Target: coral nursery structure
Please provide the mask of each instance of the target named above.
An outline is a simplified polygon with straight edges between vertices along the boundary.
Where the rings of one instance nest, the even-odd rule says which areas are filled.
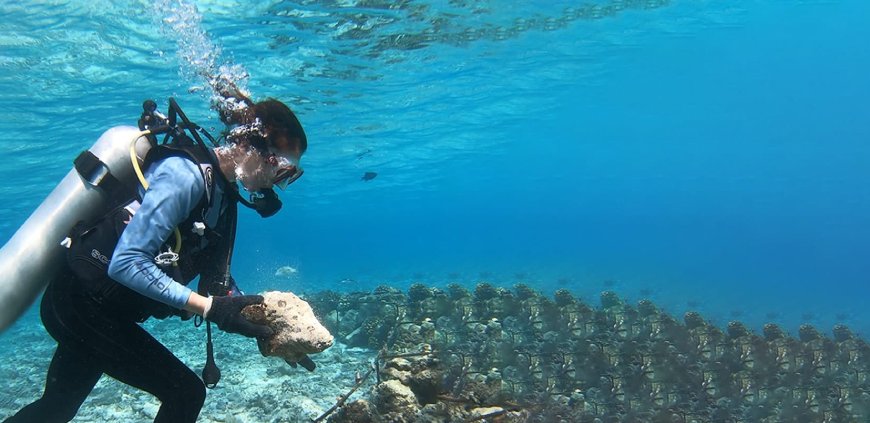
[[[551,299],[522,284],[509,290],[481,282],[472,292],[457,284],[441,289],[414,284],[407,293],[383,286],[370,293],[341,294],[327,291],[308,299],[326,326],[344,343],[381,350],[375,369],[378,383],[367,398],[345,404],[329,417],[332,422],[369,421],[551,421],[770,422],[793,421],[870,421],[870,346],[844,326],[836,325],[830,338],[808,325],[801,326],[797,339],[770,323],[758,335],[736,320],[719,329],[694,312],[685,313],[681,321],[659,310],[651,301],[643,300],[632,307],[612,292],[603,292],[598,308],[581,302],[566,290],[558,290]]]

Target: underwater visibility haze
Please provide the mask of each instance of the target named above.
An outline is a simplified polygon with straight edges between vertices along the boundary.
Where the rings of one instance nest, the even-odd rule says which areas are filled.
[[[870,259],[870,48],[870,3],[858,0],[735,1],[693,0],[511,2],[506,0],[330,1],[157,1],[4,2],[0,7],[0,158],[0,238],[5,242],[69,170],[73,159],[113,125],[136,125],[144,99],[154,99],[163,111],[174,96],[192,119],[216,134],[221,130],[199,70],[218,70],[248,89],[255,100],[272,97],[286,102],[297,114],[309,138],[304,177],[280,194],[285,208],[269,220],[242,210],[232,272],[245,291],[285,290],[313,296],[326,289],[345,295],[390,286],[404,291],[417,284],[444,289],[453,282],[472,291],[482,282],[510,289],[519,282],[549,295],[563,289],[589,304],[599,305],[601,291],[611,291],[632,305],[645,298],[677,317],[694,310],[720,329],[737,320],[758,333],[770,321],[796,337],[799,325],[809,323],[826,335],[839,323],[865,338],[870,331]],[[31,367],[7,364],[3,374],[28,381],[0,392],[2,410],[11,412],[38,397],[53,344],[33,306],[0,340],[2,357],[32,356]],[[182,335],[181,323],[158,322],[168,341],[191,346],[178,356],[200,367],[203,336]],[[211,392],[201,419],[212,419],[207,409],[230,410],[231,396]],[[338,394],[347,389],[347,368],[317,375],[316,385],[342,381]],[[336,399],[331,397],[297,406],[316,416]],[[255,362],[237,367],[262,377]],[[302,376],[277,372],[291,384]],[[99,398],[82,409],[100,408]],[[154,415],[146,406],[136,416]],[[236,421],[257,421],[253,413]],[[262,399],[262,410],[276,406]]]

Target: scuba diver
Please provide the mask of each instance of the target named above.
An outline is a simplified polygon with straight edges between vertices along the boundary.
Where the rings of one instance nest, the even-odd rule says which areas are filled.
[[[157,111],[155,102],[146,100],[139,128],[151,144],[141,168],[132,160],[139,175],[137,186],[109,185],[113,200],[110,208],[96,220],[78,223],[63,244],[68,250],[65,266],[49,283],[41,301],[40,316],[46,331],[59,343],[49,366],[43,396],[5,421],[10,422],[70,422],[103,374],[153,395],[162,402],[154,422],[195,422],[204,403],[207,389],[217,383],[219,372],[213,362],[210,325],[208,329],[208,358],[202,379],[139,324],[149,318],[174,315],[214,323],[223,331],[254,338],[266,338],[272,335],[270,327],[253,324],[239,314],[245,306],[264,302],[260,295],[242,295],[229,271],[236,226],[237,202],[253,208],[264,217],[272,216],[282,205],[272,187],[283,189],[303,175],[299,162],[307,147],[307,138],[295,114],[282,102],[271,99],[255,103],[234,86],[225,86],[217,92],[227,101],[215,106],[229,129],[223,143],[217,143],[202,128],[190,122],[171,98],[168,118]],[[86,152],[76,160],[76,167],[83,176],[96,166]],[[196,292],[186,285],[198,275],[199,281]],[[243,199],[239,186],[250,193],[250,200]],[[207,148],[200,134],[206,135],[213,145]],[[166,134],[162,144],[157,143],[160,134]]]

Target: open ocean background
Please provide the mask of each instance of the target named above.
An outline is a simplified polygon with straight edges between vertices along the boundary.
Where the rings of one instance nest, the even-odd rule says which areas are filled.
[[[548,292],[565,287],[595,304],[604,289],[635,301],[646,296],[676,315],[694,309],[718,324],[740,319],[756,329],[770,320],[795,333],[800,323],[811,322],[827,333],[839,321],[866,337],[870,330],[870,183],[870,2],[861,0],[597,1],[359,1],[249,2],[197,1],[195,13],[184,12],[177,2],[101,1],[0,2],[0,240],[6,241],[70,168],[72,159],[113,125],[135,125],[144,99],[156,99],[165,112],[167,98],[174,95],[188,114],[205,127],[219,128],[200,84],[184,64],[191,56],[210,51],[220,62],[244,66],[253,98],[276,97],[296,110],[310,138],[304,177],[281,195],[285,206],[277,217],[263,220],[251,211],[242,211],[233,272],[247,292],[277,289],[299,292],[368,290],[382,284],[405,288],[416,281],[440,287],[456,280],[471,287],[483,280],[508,288],[521,281]],[[48,339],[33,308],[17,325]],[[0,350],[13,355],[17,335],[3,334]],[[289,277],[275,275],[282,265],[299,270]],[[374,181],[361,181],[364,172],[378,172]],[[171,28],[180,19],[191,25]]]

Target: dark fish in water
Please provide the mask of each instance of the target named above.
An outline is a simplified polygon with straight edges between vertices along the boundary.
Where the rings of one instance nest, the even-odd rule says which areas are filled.
[[[365,172],[363,176],[362,175],[361,180],[365,181],[369,181],[373,179],[377,176],[377,173],[375,172]]]

